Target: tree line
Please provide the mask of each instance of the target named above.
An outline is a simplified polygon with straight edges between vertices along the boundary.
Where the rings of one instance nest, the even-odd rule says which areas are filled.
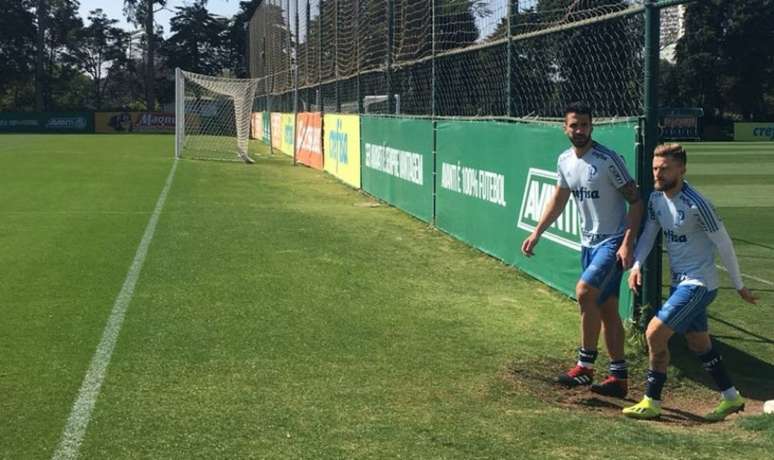
[[[416,0],[393,0],[394,34],[410,47],[399,49],[387,43],[386,0],[319,0],[319,16],[310,14],[309,0],[299,0],[299,14],[306,19],[306,34],[296,38],[279,7],[262,0],[241,1],[238,14],[231,18],[218,17],[207,11],[207,0],[196,0],[175,10],[167,39],[153,19],[155,11],[166,6],[166,0],[123,0],[125,18],[139,30],[133,34],[117,27],[117,21],[98,9],[91,12],[86,22],[78,16],[78,0],[0,0],[0,110],[154,110],[173,101],[173,68],[178,67],[208,75],[250,76],[247,58],[247,25],[256,7],[263,6],[268,18],[253,60],[253,77],[277,74],[272,81],[273,93],[293,90],[291,63],[299,63],[299,86],[310,86],[338,75],[349,75],[359,70],[381,66],[390,52],[397,63],[428,56],[433,38],[428,12],[431,2]],[[605,22],[586,29],[517,42],[511,56],[512,101],[503,100],[506,46],[485,49],[474,54],[452,55],[438,61],[439,74],[446,91],[438,100],[440,114],[503,114],[509,110],[515,115],[550,114],[560,109],[562,100],[598,96],[598,110],[607,115],[630,115],[640,110],[642,71],[631,63],[641,61],[640,37],[643,29],[634,21]],[[659,85],[662,107],[703,107],[706,120],[774,120],[774,0],[701,0],[687,4],[684,33],[677,43],[674,61],[662,61]],[[478,22],[492,11],[488,8],[496,3],[482,0],[436,0],[436,52],[465,47],[506,35],[505,20],[484,38]],[[512,4],[511,36],[530,31],[537,27],[574,16],[574,8],[604,7],[611,10],[629,7],[629,0],[501,0]],[[392,83],[395,92],[403,94],[403,109],[411,113],[429,113],[429,63],[396,67]],[[358,47],[329,46],[337,37],[358,34]],[[606,78],[591,79],[602,61]],[[605,38],[589,48],[589,33]],[[425,18],[421,26],[402,18]],[[356,12],[360,19],[356,23],[344,12]],[[617,93],[622,101],[601,97]],[[341,13],[346,20],[330,22]]]
[[[168,38],[154,19],[160,8],[166,7],[166,0],[123,0],[123,11],[128,22],[138,28],[136,32],[130,32],[118,27],[118,19],[108,17],[101,8],[90,11],[85,21],[78,14],[79,0],[0,0],[0,111],[135,110],[158,110],[174,101],[174,68],[179,67],[199,73],[247,77],[246,50],[246,23],[258,0],[240,2],[238,14],[230,18],[216,16],[207,9],[207,0],[195,0],[183,7],[175,7]]]
[[[701,0],[689,4],[685,17],[685,35],[677,42],[676,63],[662,62],[661,69],[660,100],[662,106],[681,107],[691,106],[704,108],[705,120],[710,122],[724,120],[773,121],[774,115],[774,0]]]

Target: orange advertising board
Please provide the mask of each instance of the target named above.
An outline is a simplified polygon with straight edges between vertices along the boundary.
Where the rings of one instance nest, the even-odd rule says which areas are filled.
[[[296,121],[296,161],[316,169],[323,169],[322,136],[322,118],[320,112],[309,112],[307,113],[298,113]]]

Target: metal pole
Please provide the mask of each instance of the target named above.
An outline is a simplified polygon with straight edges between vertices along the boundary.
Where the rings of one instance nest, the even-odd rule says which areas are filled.
[[[660,11],[657,7],[655,0],[645,0],[645,21],[644,106],[645,110],[643,136],[643,152],[640,167],[642,173],[640,187],[642,195],[646,201],[653,190],[653,179],[650,173],[652,164],[653,152],[659,141],[658,122],[658,76],[660,29]],[[661,243],[659,238],[642,271],[643,275],[643,280],[641,302],[650,305],[652,309],[659,307],[661,302]]]
[[[387,90],[388,112],[390,114],[394,113],[395,103],[394,103],[391,71],[392,63],[392,52],[394,17],[394,0],[387,0],[387,13],[388,17],[387,24],[387,36],[386,59],[386,82]]]
[[[310,42],[311,44],[310,33],[311,16],[310,9],[310,1],[308,0],[306,2],[306,28],[305,61],[306,59],[305,68],[305,79],[304,84],[306,85],[310,80],[310,74],[309,57],[311,53]],[[307,86],[305,90],[307,103],[307,107],[309,107],[309,89]],[[311,108],[308,109],[311,111]]]
[[[507,50],[506,48],[507,59],[506,74],[507,72],[506,91],[507,91],[506,98],[507,109],[505,114],[509,117],[513,117],[512,102],[512,48],[513,46],[511,42],[512,28],[511,22],[512,12],[512,5],[515,1],[518,6],[518,0],[508,0],[507,9],[507,28],[506,32],[508,40],[506,42]]]
[[[322,95],[322,77],[323,47],[324,10],[323,1],[325,0],[319,0],[319,28],[318,67],[318,87],[316,97],[319,111],[321,112],[321,117],[325,113]]]
[[[436,61],[435,57],[436,53],[436,0],[432,0],[431,11],[432,18],[431,41],[431,48],[432,52],[431,63],[431,115],[433,119],[433,125],[435,131],[435,118],[437,113],[436,98]],[[435,174],[435,167],[433,170],[433,174]],[[434,186],[435,188],[435,181]],[[434,194],[435,196],[435,189]]]
[[[182,72],[180,68],[176,68],[175,71],[175,148],[175,158],[179,159],[181,155],[181,145],[184,126],[184,112],[183,108],[184,100],[183,102],[184,94]]]
[[[272,36],[274,29],[269,26],[269,15],[272,10],[271,6],[267,6],[264,15],[265,30],[264,34],[268,37],[269,45],[269,51],[266,56],[265,67],[266,71],[268,88],[267,93],[267,112],[269,120],[269,139],[270,155],[274,155],[273,143],[272,100],[272,96],[274,89],[275,80],[273,63],[274,51],[275,51]],[[263,9],[264,5],[261,6]]]
[[[298,112],[298,50],[300,38],[299,21],[298,6],[299,0],[295,0],[295,42],[292,53],[293,57],[294,73],[294,105],[293,154],[293,164],[296,165],[297,161],[296,156],[297,146]]]
[[[360,17],[361,9],[360,0],[356,0],[355,22],[356,26],[355,35],[355,47],[357,75],[356,81],[357,97],[357,110],[359,114],[363,114],[363,99],[361,81],[361,73],[360,50],[361,47],[360,42]]]
[[[334,0],[335,15],[334,18],[334,64],[335,86],[335,109],[336,113],[341,113],[341,107],[339,82],[338,43],[339,8],[339,4],[338,0]]]
[[[291,106],[291,90],[293,86],[293,68],[294,64],[293,59],[293,51],[291,23],[292,20],[290,8],[291,0],[287,0],[286,7],[287,15],[286,34],[285,32],[286,40],[287,59],[286,76],[284,88],[285,92],[283,98],[286,102],[284,107],[287,112],[291,111],[290,104]]]

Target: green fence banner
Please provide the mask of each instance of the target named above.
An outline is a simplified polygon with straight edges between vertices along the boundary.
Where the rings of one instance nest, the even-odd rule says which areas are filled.
[[[366,192],[389,203],[426,222],[431,222],[433,215],[433,130],[432,121],[428,120],[369,117],[361,116],[362,187]]]
[[[459,121],[438,121],[436,137],[436,225],[443,230],[480,249],[514,266],[572,297],[580,273],[579,216],[574,200],[570,200],[563,214],[543,236],[533,258],[525,258],[520,251],[521,243],[535,227],[556,185],[556,162],[559,154],[571,146],[560,125]],[[629,124],[597,125],[594,130],[594,139],[622,155],[631,173],[635,178],[634,125]],[[623,282],[621,293],[621,314],[625,319],[631,317],[632,296]]]
[[[267,144],[270,144],[271,134],[270,126],[271,120],[271,116],[270,112],[264,111],[262,116],[263,130],[263,136],[262,141]]]
[[[774,141],[774,122],[761,122],[753,123],[749,122],[745,123],[741,122],[736,122],[734,125],[734,141]]]
[[[0,133],[94,133],[94,125],[93,114],[88,112],[0,112]]]

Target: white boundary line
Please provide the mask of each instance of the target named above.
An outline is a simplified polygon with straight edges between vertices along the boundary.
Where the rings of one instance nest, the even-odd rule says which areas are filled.
[[[763,279],[750,275],[741,272],[741,276],[744,277],[757,281],[770,286],[774,286],[774,282],[773,282]],[[715,266],[719,269],[725,272],[729,271],[724,267],[720,265],[716,264]]]
[[[128,306],[132,298],[148,249],[153,238],[158,220],[172,184],[178,161],[175,160],[168,176],[164,187],[158,199],[123,285],[115,301],[99,344],[91,361],[90,366],[80,388],[78,397],[73,406],[58,447],[54,453],[51,459],[73,459],[78,457],[80,446],[84,436],[113,352],[125,315]]]

